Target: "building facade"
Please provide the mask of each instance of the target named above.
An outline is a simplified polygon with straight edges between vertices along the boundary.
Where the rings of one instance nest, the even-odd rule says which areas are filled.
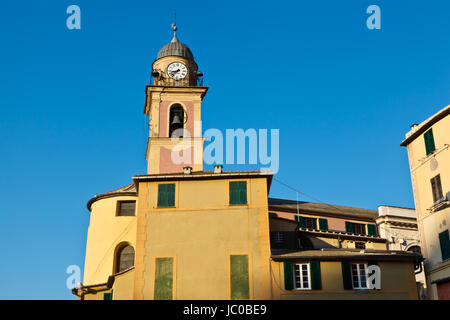
[[[449,235],[450,213],[449,197],[450,187],[450,104],[420,124],[411,125],[411,130],[406,134],[406,138],[400,145],[407,147],[413,191],[422,246],[422,252],[425,259],[425,269],[428,289],[428,293],[431,299],[450,299],[450,242]]]
[[[417,217],[415,209],[390,206],[378,206],[378,216],[376,220],[380,236],[387,240],[387,247],[389,250],[408,251],[415,252],[421,255],[421,245],[419,232],[418,230]],[[419,297],[423,300],[427,298],[425,289],[426,285],[425,274],[423,270],[423,263],[421,263],[419,272],[416,272],[416,281],[419,287]]]
[[[224,171],[220,164],[210,171],[203,170],[203,141],[201,129],[196,124],[201,121],[201,107],[208,88],[203,86],[201,73],[189,48],[177,40],[175,25],[173,39],[159,51],[152,73],[153,83],[146,86],[146,100],[143,112],[148,115],[150,128],[146,156],[148,163],[147,174],[133,176],[133,183],[118,189],[94,196],[88,203],[90,214],[83,284],[72,291],[81,299],[151,299],[160,300],[183,299],[297,299],[301,298],[348,299],[417,299],[414,271],[419,255],[406,252],[387,252],[385,239],[380,237],[375,223],[376,211],[348,207],[325,205],[268,198],[273,174],[269,171]],[[369,285],[369,267],[375,263],[381,271],[381,288],[372,289]]]

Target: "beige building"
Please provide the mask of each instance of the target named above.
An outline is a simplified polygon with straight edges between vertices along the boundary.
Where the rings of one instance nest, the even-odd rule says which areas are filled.
[[[421,241],[422,252],[425,259],[425,269],[428,289],[428,293],[431,299],[450,299],[450,243],[449,236],[450,214],[449,195],[450,185],[450,104],[420,124],[411,125],[411,129],[406,135],[406,139],[400,144],[407,147],[414,198]]]
[[[390,250],[405,251],[409,251],[421,254],[421,248],[420,237],[418,229],[417,218],[415,209],[390,206],[378,206],[378,216],[376,219],[380,237],[381,237],[387,240],[387,248]],[[426,296],[424,288],[426,287],[425,274],[423,270],[423,265],[421,265],[421,269],[416,272],[416,281],[420,289],[420,298],[425,300]]]

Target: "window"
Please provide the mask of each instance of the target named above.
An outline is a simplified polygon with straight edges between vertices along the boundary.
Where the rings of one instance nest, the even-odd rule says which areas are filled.
[[[351,233],[363,235],[366,235],[365,224],[354,223],[346,221],[345,224],[346,228],[346,232]]]
[[[158,207],[174,207],[175,205],[175,184],[159,184],[158,187]]]
[[[310,282],[310,267],[308,263],[304,263],[306,264],[295,264],[294,267],[294,288],[297,289],[302,289],[304,290],[311,289]]]
[[[431,184],[433,199],[434,204],[443,198],[442,186],[441,183],[440,175],[438,175],[431,179]]]
[[[361,263],[354,263],[351,266],[353,289],[368,289],[367,282],[367,264]]]
[[[229,201],[230,205],[246,205],[247,203],[247,185],[246,181],[231,181],[229,184]]]
[[[136,201],[118,201],[117,204],[117,216],[135,216],[135,211]]]
[[[124,245],[117,251],[116,258],[116,273],[123,271],[129,268],[134,266],[134,262],[135,252],[133,247],[129,245]]]
[[[302,228],[304,228],[316,230],[317,228],[317,219],[315,218],[303,217],[299,216],[295,216],[295,220],[299,222],[299,226]]]
[[[358,249],[365,249],[366,247],[364,242],[356,242],[355,244],[355,248]]]
[[[440,249],[441,247],[442,260],[444,261],[450,259],[450,247],[449,232],[447,229],[446,231],[439,233]]]
[[[426,154],[427,156],[431,154],[435,151],[435,144],[434,140],[433,133],[432,129],[431,129],[426,132],[425,131],[424,137],[426,150]]]
[[[175,105],[170,109],[169,128],[169,137],[172,138],[182,138],[183,136],[183,130],[185,120],[184,117],[184,109],[179,105]]]
[[[355,234],[365,235],[366,234],[365,225],[366,224],[353,223],[353,229]]]
[[[285,235],[284,232],[276,231],[278,232],[273,232],[273,239],[274,243],[279,244],[280,244],[284,243],[285,239]]]

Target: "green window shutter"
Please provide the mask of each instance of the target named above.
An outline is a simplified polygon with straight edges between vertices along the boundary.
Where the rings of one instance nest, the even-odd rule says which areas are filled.
[[[232,300],[241,299],[250,299],[249,290],[249,278],[248,259],[248,255],[230,255],[230,291]]]
[[[295,215],[295,221],[299,222],[301,220],[298,218],[301,218],[297,215]]]
[[[346,221],[345,224],[345,228],[347,233],[354,233],[353,224],[354,223]]]
[[[328,231],[328,220],[326,219],[319,218],[319,230],[326,231]]]
[[[269,212],[269,216],[278,217],[277,213],[273,212]]]
[[[298,220],[299,222],[299,226],[303,228],[306,228],[306,221],[304,217],[299,216]]]
[[[112,291],[108,293],[104,293],[103,298],[103,300],[114,300],[112,299],[113,297],[113,291]]]
[[[367,225],[368,235],[372,236],[376,236],[377,235],[377,231],[376,226],[372,224],[369,224]]]
[[[171,207],[175,206],[175,184],[159,184],[158,187],[158,207]]]
[[[442,258],[443,261],[450,259],[450,245],[449,232],[447,229],[446,231],[439,233],[439,238],[441,250]]]
[[[284,262],[284,276],[285,286],[285,290],[293,290],[294,275],[293,272],[293,266],[292,262]]]
[[[154,292],[154,300],[173,300],[172,292],[173,288],[173,258],[156,258],[155,263],[155,269]]]
[[[432,129],[431,129],[426,132],[425,132],[424,136],[426,151],[426,155],[432,154],[435,150],[435,145],[433,133]]]
[[[311,282],[311,288],[314,290],[320,290],[321,288],[321,275],[320,262],[318,261],[312,261],[310,262]]]
[[[351,269],[350,262],[348,261],[342,261],[341,264],[343,280],[344,289],[347,290],[351,290],[353,289],[352,280]]]
[[[229,184],[229,197],[230,205],[243,205],[247,204],[247,185],[246,181],[231,181]]]

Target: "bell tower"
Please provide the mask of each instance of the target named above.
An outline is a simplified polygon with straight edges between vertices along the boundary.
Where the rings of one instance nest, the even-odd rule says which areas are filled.
[[[191,167],[195,171],[201,171],[203,167],[203,142],[201,126],[201,103],[209,87],[203,87],[203,74],[199,71],[191,50],[177,39],[177,25],[171,24],[174,34],[172,40],[160,50],[152,66],[152,84],[146,86],[146,100],[143,112],[149,116],[149,136],[147,146],[146,157],[148,164],[147,174],[183,173],[183,167]]]

